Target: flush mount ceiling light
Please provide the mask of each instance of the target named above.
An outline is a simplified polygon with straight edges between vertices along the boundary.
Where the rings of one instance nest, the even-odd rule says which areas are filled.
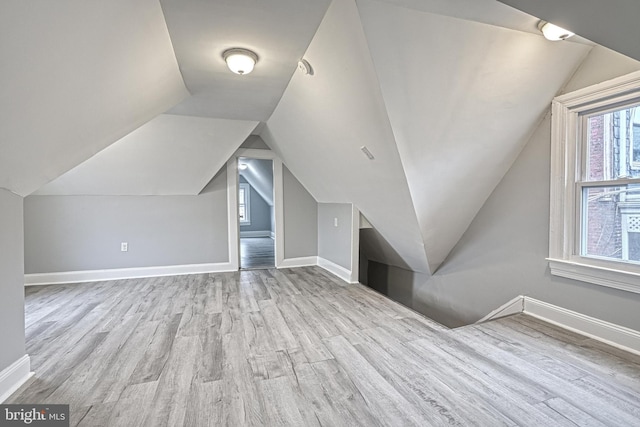
[[[246,170],[248,167],[249,166],[245,163],[240,163],[238,167],[241,170]]]
[[[538,28],[543,34],[545,38],[551,41],[556,41],[565,40],[574,35],[574,33],[557,26],[548,22],[541,20],[538,24]]]
[[[258,60],[258,56],[253,52],[249,50],[241,48],[232,48],[223,52],[223,57],[229,69],[233,72],[240,75],[250,74]]]

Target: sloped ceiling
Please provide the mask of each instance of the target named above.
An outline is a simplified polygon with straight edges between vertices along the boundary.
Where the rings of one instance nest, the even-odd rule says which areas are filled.
[[[219,0],[213,1],[191,0],[161,0],[169,31],[184,80],[192,95],[170,111],[170,113],[208,117],[264,121],[271,115],[300,59],[314,34],[331,0]],[[234,47],[248,48],[256,52],[260,59],[251,75],[241,76],[230,73],[222,57],[223,51]]]
[[[460,238],[484,202],[511,165],[546,110],[551,99],[572,74],[589,51],[589,46],[570,42],[551,43],[539,35],[420,11],[371,0],[358,0],[357,4],[408,183],[420,226],[431,270],[437,269]]]
[[[105,149],[88,160],[39,189],[34,195],[197,195],[257,125],[256,121],[229,120],[162,114]]]
[[[612,49],[640,61],[640,27],[638,23],[640,16],[640,3],[636,0],[538,0],[534,1],[526,0],[499,0],[501,2],[572,31],[598,44]]]
[[[247,165],[247,169],[238,171],[264,200],[269,206],[273,206],[274,202],[273,197],[273,160],[260,159],[242,158],[238,161]]]
[[[37,3],[19,0],[0,1],[0,74],[2,81],[0,92],[0,186],[24,196],[90,157],[94,154],[182,100],[188,93],[182,81],[160,5],[156,0],[90,2],[69,0]]]
[[[419,227],[404,173],[358,14],[355,2],[347,0],[333,0],[305,55],[315,70],[313,77],[295,73],[279,104],[261,134],[266,143],[276,152],[317,201],[354,203],[412,270],[426,272],[428,268]],[[370,161],[359,149],[365,144],[376,158]]]

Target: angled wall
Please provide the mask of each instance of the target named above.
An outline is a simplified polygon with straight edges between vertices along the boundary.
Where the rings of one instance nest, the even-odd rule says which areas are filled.
[[[478,22],[430,13],[373,0],[357,0],[362,23],[414,204],[431,270],[435,271],[458,241],[482,205],[509,168],[540,121],[552,98],[573,73],[589,51],[590,46],[576,43],[551,43],[539,34],[533,34]]]
[[[277,153],[319,203],[353,203],[363,213],[395,250],[398,256],[387,262],[427,273],[428,267],[421,235],[407,183],[362,27],[355,2],[350,0],[333,0],[305,55],[314,69],[314,75],[294,74],[281,100],[261,134],[266,143]],[[359,149],[365,144],[376,158],[370,161]]]
[[[32,193],[43,195],[197,195],[256,126],[257,121],[229,120],[161,114],[69,171]]]
[[[450,326],[459,326],[476,321],[516,296],[525,295],[568,309],[640,331],[640,318],[638,314],[640,295],[550,275],[547,262],[549,225],[550,122],[547,115],[505,176],[482,207],[461,239],[436,274],[431,277],[374,266],[386,276],[382,285],[392,286],[410,306]],[[596,47],[591,52],[578,71],[565,87],[565,91],[570,91],[639,70],[640,63],[601,47]]]
[[[82,162],[188,96],[176,61],[160,4],[157,0],[94,2],[63,1],[39,2],[36,7],[31,2],[5,1],[0,4],[0,54],[3,59],[0,76],[3,82],[0,99],[0,140],[2,144],[0,158],[0,186],[24,196]]]

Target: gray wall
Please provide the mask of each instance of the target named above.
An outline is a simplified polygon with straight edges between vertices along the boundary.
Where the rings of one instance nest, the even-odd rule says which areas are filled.
[[[250,184],[250,225],[240,225],[240,231],[273,231],[272,224],[272,216],[273,210],[256,190]],[[240,176],[240,182],[248,184],[247,180],[242,176]]]
[[[335,203],[318,203],[318,256],[337,264],[351,271],[351,246],[352,232],[351,228],[352,224],[352,208],[351,204]],[[334,227],[334,218],[338,218],[338,227]]]
[[[315,200],[289,170],[283,164],[283,185],[284,189],[283,193],[284,211],[284,233],[285,259],[312,256],[318,255],[318,204]]]
[[[550,119],[547,115],[508,172],[491,195],[440,269],[431,277],[392,267],[369,265],[369,283],[377,287],[387,286],[400,301],[449,326],[458,326],[474,322],[517,295],[525,295],[597,318],[640,331],[640,295],[550,275],[546,259],[548,255],[550,162]],[[640,65],[602,48],[595,48],[564,90],[573,90],[633,71]],[[377,270],[380,274],[377,279],[371,277]]]
[[[0,295],[0,344],[0,372],[25,355],[24,298],[24,280],[23,273],[24,258],[23,235],[23,198],[4,189],[0,189]]]
[[[24,205],[25,267],[26,273],[42,273],[119,268],[228,262],[226,174],[222,171],[198,196],[28,196]],[[120,252],[120,242],[129,242],[129,252]]]

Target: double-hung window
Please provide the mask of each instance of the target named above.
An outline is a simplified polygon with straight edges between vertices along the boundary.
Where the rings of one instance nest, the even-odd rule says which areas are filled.
[[[251,225],[250,216],[250,188],[249,184],[245,183],[240,183],[238,190],[238,211],[239,221],[240,225]]]
[[[553,101],[552,120],[551,195],[550,218],[550,266],[552,274],[640,293],[640,72],[558,97]]]

